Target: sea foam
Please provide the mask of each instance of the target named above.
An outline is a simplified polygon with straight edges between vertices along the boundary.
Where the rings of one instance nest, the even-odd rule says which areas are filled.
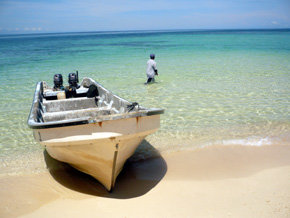
[[[268,137],[263,138],[255,137],[248,137],[250,138],[242,139],[229,139],[225,140],[217,141],[214,143],[207,144],[209,145],[207,146],[212,145],[234,145],[251,146],[260,146],[271,145],[273,144],[273,140]]]

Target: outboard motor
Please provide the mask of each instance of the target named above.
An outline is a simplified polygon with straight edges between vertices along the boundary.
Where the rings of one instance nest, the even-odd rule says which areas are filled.
[[[79,82],[78,79],[78,75],[75,73],[69,73],[68,78],[68,82],[70,87],[80,88],[79,87],[77,83]]]
[[[60,90],[64,90],[63,83],[63,79],[62,74],[55,74],[53,79],[54,83],[54,87],[53,89],[57,91]]]
[[[77,90],[80,86],[78,84],[79,81],[78,76],[78,71],[75,73],[69,73],[68,77],[68,81],[69,85],[68,89],[66,89],[66,94],[67,98],[74,97],[76,97],[76,88]]]

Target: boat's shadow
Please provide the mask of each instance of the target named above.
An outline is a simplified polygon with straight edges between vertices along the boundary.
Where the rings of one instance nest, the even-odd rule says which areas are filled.
[[[115,187],[112,192],[109,193],[99,182],[92,177],[75,169],[68,164],[55,160],[48,154],[46,150],[44,152],[45,162],[50,173],[55,180],[67,188],[79,192],[91,195],[112,198],[124,199],[137,197],[145,194],[158,184],[167,172],[167,165],[165,161],[156,149],[144,139],[140,146],[142,151],[147,151],[155,158],[151,158],[137,161],[133,159],[141,159],[137,156],[144,155],[137,150],[135,153],[126,163],[122,171],[116,181]]]

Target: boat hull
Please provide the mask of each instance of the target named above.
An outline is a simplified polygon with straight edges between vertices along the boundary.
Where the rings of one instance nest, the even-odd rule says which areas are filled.
[[[127,159],[132,156],[138,146],[146,136],[155,132],[160,127],[160,115],[151,115],[153,116],[148,116],[106,121],[88,124],[68,126],[39,129],[34,129],[34,136],[36,140],[46,147],[47,152],[54,158],[60,161],[65,162],[77,169],[94,177],[106,187],[106,189],[110,191],[114,186],[117,177],[121,171]]]

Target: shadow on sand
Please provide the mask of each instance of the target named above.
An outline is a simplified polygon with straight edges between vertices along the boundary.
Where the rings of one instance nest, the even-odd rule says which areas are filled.
[[[137,197],[145,194],[158,184],[167,172],[167,165],[165,161],[156,149],[151,144],[144,140],[139,147],[143,150],[150,151],[150,154],[155,158],[151,158],[139,161],[133,161],[141,155],[138,149],[132,157],[126,162],[122,171],[117,178],[115,186],[112,192],[110,194],[97,180],[90,176],[75,169],[68,164],[55,160],[48,154],[46,150],[44,152],[44,156],[47,167],[50,173],[55,180],[67,188],[82,193],[91,195],[111,198],[124,199]]]

